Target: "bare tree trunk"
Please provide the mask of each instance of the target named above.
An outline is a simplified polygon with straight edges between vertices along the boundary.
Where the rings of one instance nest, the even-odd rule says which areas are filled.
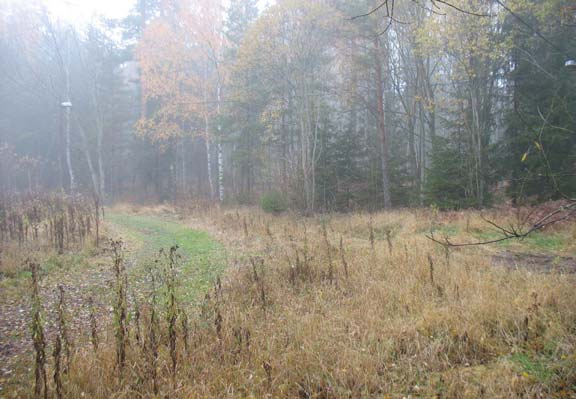
[[[32,180],[31,171],[31,167],[29,166],[27,170],[28,189],[29,194],[32,194],[33,190],[32,189]]]
[[[65,145],[64,122],[64,111],[61,105],[63,103],[62,98],[59,98],[59,121],[58,144],[59,144],[58,151],[58,169],[61,189],[64,193],[66,184],[66,179],[64,170],[65,154]]]
[[[94,92],[92,94],[93,101],[93,105],[95,109],[96,115],[96,160],[98,168],[98,182],[96,194],[101,202],[103,202],[105,198],[105,177],[103,155],[102,147],[103,149],[104,129],[104,117],[102,114],[99,102],[98,103],[96,92],[97,88],[94,88]]]
[[[432,71],[430,55],[425,58],[419,55],[416,58],[416,66],[419,76],[419,95],[422,99],[419,105],[420,134],[419,147],[420,198],[421,206],[424,202],[424,193],[423,188],[426,183],[426,169],[428,153],[428,143],[432,142],[435,136],[436,127],[435,100],[434,88],[431,81]]]
[[[316,194],[316,166],[318,155],[318,139],[320,124],[320,110],[316,110],[315,112],[313,111],[309,111],[309,118],[310,122],[314,121],[313,130],[311,126],[311,132],[313,132],[312,156],[311,157],[311,175],[312,179],[311,196],[312,212],[315,208]],[[314,112],[316,114],[311,116],[310,112]],[[310,108],[310,104],[308,104],[308,108]]]
[[[100,199],[99,191],[100,193],[99,184],[99,179],[95,171],[90,153],[89,145],[86,133],[82,126],[81,126],[76,119],[79,129],[80,135],[82,139],[82,148],[88,167],[91,179],[94,194]]]
[[[186,143],[185,139],[181,139],[181,181],[182,191],[185,195],[187,192],[187,177],[186,158],[185,159],[186,152]]]
[[[101,201],[104,201],[106,196],[105,178],[104,163],[103,158],[102,143],[103,139],[102,137],[102,133],[99,133],[97,141],[96,152],[97,156],[98,172],[99,177],[98,194]]]
[[[287,130],[285,118],[285,113],[282,109],[281,120],[281,152],[282,156],[281,163],[281,179],[283,187],[288,187],[288,171],[287,158],[288,154],[287,147],[288,143],[287,142]]]
[[[478,206],[483,206],[486,200],[485,195],[486,185],[485,170],[485,154],[484,156],[486,142],[485,141],[487,126],[489,126],[490,104],[492,93],[491,88],[493,83],[482,81],[477,77],[473,77],[469,91],[469,95],[471,118],[471,131],[473,147],[472,149],[474,164],[475,195]],[[471,58],[470,62],[480,70],[484,67],[476,59]]]
[[[401,72],[394,68],[391,77],[397,96],[401,103],[406,114],[408,143],[407,147],[411,178],[412,182],[413,195],[420,200],[422,189],[420,169],[419,148],[417,152],[416,133],[416,129],[424,123],[420,114],[420,119],[417,118],[417,106],[422,103],[416,98],[419,94],[420,80],[420,70],[417,66],[414,73],[410,73],[415,62],[409,51],[399,51],[399,57],[404,75],[404,81],[413,83],[404,87],[400,83],[402,77],[400,76]]]
[[[217,161],[218,163],[218,188],[219,200],[221,203],[224,199],[224,186],[223,182],[224,178],[223,157],[222,147],[221,140],[221,123],[218,119],[218,143],[217,147],[218,155]],[[221,106],[221,85],[219,72],[218,71],[217,104],[217,114],[220,118]]]
[[[421,190],[420,172],[419,167],[418,158],[416,150],[416,144],[415,119],[413,114],[411,115],[407,115],[409,121],[408,124],[408,146],[410,167],[410,171],[412,176],[413,182],[413,186],[416,190],[416,194],[419,198]],[[409,102],[412,99],[408,99]]]
[[[65,145],[66,161],[69,177],[70,183],[69,190],[72,194],[76,191],[76,187],[75,178],[71,157],[71,107],[67,106],[65,109]]]
[[[383,189],[383,194],[384,208],[388,209],[392,207],[388,169],[388,151],[387,134],[385,122],[384,87],[382,65],[383,60],[381,58],[382,48],[379,35],[374,40],[375,51],[376,81],[376,85],[378,128],[381,150],[381,165]]]
[[[304,202],[305,208],[307,213],[311,212],[310,201],[310,183],[308,167],[308,154],[309,150],[308,145],[308,138],[306,132],[307,131],[306,127],[305,116],[301,115],[300,119],[301,131],[301,166],[303,177],[304,198]]]
[[[216,93],[217,97],[217,109],[218,123],[217,127],[218,133],[217,158],[218,174],[218,198],[220,202],[224,201],[224,166],[223,161],[222,138],[222,129],[220,117],[221,113],[222,87],[222,83],[219,65],[221,54],[220,50],[222,49],[224,42],[224,37],[222,32],[220,32],[220,42],[217,51],[214,52],[214,59],[217,81]]]
[[[217,147],[218,155],[217,153],[218,173],[218,188],[219,200],[220,202],[224,201],[224,190],[223,179],[224,175],[223,164],[223,157],[222,144],[218,143]]]
[[[202,88],[203,91],[204,109],[205,135],[204,138],[206,154],[207,168],[207,177],[209,185],[209,191],[210,199],[213,200],[215,196],[214,186],[212,176],[212,161],[210,136],[209,127],[209,114],[207,102],[208,102],[208,90],[206,86],[208,81],[208,69],[207,65],[204,65],[204,84]]]
[[[205,135],[204,139],[206,152],[207,170],[207,178],[209,183],[210,199],[214,199],[214,188],[212,176],[212,171],[211,164],[212,166],[211,155],[211,146],[208,127],[208,116],[205,116]]]
[[[314,211],[314,172],[315,155],[311,148],[312,130],[312,123],[310,111],[309,96],[307,83],[304,77],[301,83],[301,100],[299,105],[300,109],[300,124],[301,166],[303,177],[304,198],[306,213],[311,215]],[[314,141],[317,139],[314,137]]]
[[[70,83],[70,60],[71,56],[70,51],[70,37],[66,37],[66,58],[64,68],[67,101],[61,105],[65,107],[65,146],[66,160],[70,182],[70,192],[73,193],[76,191],[76,185],[74,172],[71,157],[71,109],[72,105],[70,99],[71,90]]]

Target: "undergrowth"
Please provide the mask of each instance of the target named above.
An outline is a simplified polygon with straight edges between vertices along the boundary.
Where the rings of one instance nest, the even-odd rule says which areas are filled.
[[[483,247],[444,251],[419,233],[429,227],[431,219],[438,226],[455,225],[462,239],[469,238],[482,222],[473,214],[445,215],[424,210],[303,218],[291,215],[271,216],[254,210],[211,211],[193,215],[191,222],[220,238],[229,251],[228,272],[211,280],[204,297],[198,306],[188,301],[181,287],[203,257],[176,259],[168,248],[163,257],[149,256],[148,274],[135,298],[115,303],[127,303],[126,332],[119,340],[116,327],[98,326],[99,345],[77,345],[68,372],[61,377],[63,397],[184,398],[260,397],[283,398],[380,398],[384,397],[503,398],[572,397],[576,392],[576,298],[573,294],[575,276],[495,267]],[[127,219],[143,235],[160,226]],[[203,250],[192,244],[199,236],[186,234],[182,242],[190,251]],[[118,362],[118,348],[123,345],[126,363]],[[130,293],[131,282],[120,291]],[[52,362],[48,361],[49,374],[54,372]]]

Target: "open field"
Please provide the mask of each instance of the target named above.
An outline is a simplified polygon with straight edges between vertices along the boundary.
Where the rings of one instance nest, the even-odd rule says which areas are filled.
[[[88,323],[80,323],[69,370],[63,377],[63,397],[107,398],[112,397],[300,397],[304,398],[415,397],[473,398],[548,397],[568,398],[576,396],[576,308],[574,264],[574,223],[562,224],[523,241],[446,251],[424,236],[432,230],[450,234],[453,240],[470,240],[494,235],[476,212],[440,213],[430,210],[418,210],[305,218],[292,215],[269,216],[253,209],[209,210],[182,217],[168,208],[133,208],[126,205],[107,212],[106,233],[124,238],[128,250],[124,256],[127,267],[129,300],[126,342],[126,360],[120,381],[114,320],[109,312],[100,312],[98,327],[101,342],[96,353],[90,344]],[[177,264],[177,322],[170,321],[165,288],[158,288],[156,302],[152,302],[150,285],[145,270],[159,248],[179,244],[183,259]],[[6,397],[27,397],[31,385],[7,385]],[[115,295],[112,282],[99,296],[99,307],[113,306]],[[86,272],[95,266],[77,269],[91,281],[113,279],[110,260],[102,269],[107,276],[93,279]],[[71,302],[83,296],[72,288],[66,290]],[[502,220],[513,216],[495,211],[487,216]],[[55,284],[50,272],[41,285]],[[52,375],[52,358],[48,358],[48,375]],[[176,354],[176,366],[172,369],[172,354]],[[88,266],[99,257],[86,259]],[[156,348],[157,357],[151,356],[151,348]]]

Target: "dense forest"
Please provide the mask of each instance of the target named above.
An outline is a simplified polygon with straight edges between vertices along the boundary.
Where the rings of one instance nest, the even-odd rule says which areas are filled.
[[[314,0],[280,0],[262,10],[257,0],[165,0],[139,0],[131,14],[122,20],[93,19],[90,24],[77,26],[53,17],[39,2],[4,3],[0,11],[0,191],[62,191],[94,194],[106,202],[119,200],[160,201],[194,198],[232,204],[253,204],[263,199],[269,206],[307,211],[367,209],[430,205],[446,208],[483,207],[506,201],[558,199],[576,193],[575,159],[576,73],[569,67],[576,54],[574,9],[567,0],[460,0],[449,2]]]

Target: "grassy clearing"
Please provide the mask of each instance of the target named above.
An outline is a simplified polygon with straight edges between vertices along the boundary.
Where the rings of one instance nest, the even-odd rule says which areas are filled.
[[[231,254],[222,287],[216,284],[199,306],[181,305],[188,317],[174,324],[162,298],[154,305],[143,303],[138,330],[132,318],[129,327],[126,371],[120,381],[115,359],[115,344],[112,331],[96,352],[89,348],[77,350],[69,375],[64,377],[65,396],[99,398],[209,398],[387,398],[410,397],[475,398],[564,398],[576,395],[576,317],[575,276],[555,273],[541,274],[520,268],[513,270],[491,265],[492,248],[467,248],[447,253],[424,237],[430,226],[450,226],[454,240],[468,240],[485,225],[475,213],[445,214],[425,210],[303,218],[292,215],[270,216],[251,209],[227,210],[191,215],[188,223],[221,239]],[[183,232],[176,222],[136,214],[110,217],[153,253],[154,240],[147,244],[147,237],[164,237],[157,244],[172,245],[182,233],[184,250],[208,254],[210,246],[200,233]],[[189,258],[178,275],[185,279],[186,268],[198,264]],[[554,234],[570,234],[572,225],[555,229]],[[154,309],[159,310],[159,318],[150,317]],[[147,332],[136,341],[136,331]]]

